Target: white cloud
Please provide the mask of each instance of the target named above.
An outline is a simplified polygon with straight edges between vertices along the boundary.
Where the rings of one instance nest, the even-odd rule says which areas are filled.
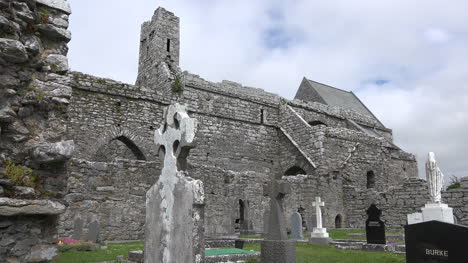
[[[71,27],[73,38],[70,44],[70,62],[73,69],[132,83],[136,77],[140,24],[150,18],[158,5],[163,6],[181,18],[181,68],[213,81],[227,79],[264,89],[292,99],[303,76],[347,90],[353,90],[386,125],[393,129],[396,143],[406,150],[417,154],[421,169],[428,151],[435,152],[444,173],[468,177],[468,164],[465,160],[468,144],[466,133],[468,120],[468,31],[465,12],[468,8],[468,1],[454,0],[449,3],[435,0],[351,1],[318,1],[298,0],[292,1],[268,0],[250,1],[246,0],[160,1],[141,0],[132,2],[117,0],[110,1],[70,0],[72,6]],[[264,43],[268,40],[285,39],[288,43]],[[371,80],[386,80],[382,85],[372,85]]]

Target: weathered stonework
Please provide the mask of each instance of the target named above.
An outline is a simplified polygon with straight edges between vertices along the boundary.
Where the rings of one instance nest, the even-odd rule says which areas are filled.
[[[150,22],[144,23],[142,27],[139,74],[136,86],[99,78],[77,72],[69,74],[70,84],[73,90],[69,105],[69,135],[75,141],[76,157],[91,161],[107,162],[110,167],[116,167],[125,159],[141,160],[137,165],[156,161],[157,151],[152,143],[152,134],[162,123],[163,109],[173,103],[187,104],[191,115],[198,119],[200,139],[188,158],[188,171],[193,177],[204,181],[206,195],[205,228],[208,235],[232,233],[245,221],[249,221],[254,231],[262,231],[265,208],[268,202],[258,191],[273,173],[288,175],[285,180],[291,182],[293,191],[285,201],[285,212],[289,214],[303,207],[304,218],[309,221],[313,214],[312,201],[315,196],[321,196],[327,204],[323,217],[325,227],[333,227],[337,216],[343,219],[343,227],[356,225],[354,213],[361,213],[365,218],[365,212],[346,199],[349,184],[356,192],[369,191],[366,175],[371,171],[375,182],[371,187],[376,191],[382,192],[401,185],[407,178],[417,178],[417,166],[414,156],[404,152],[392,143],[392,131],[373,118],[345,108],[298,100],[287,101],[274,94],[228,81],[213,83],[178,69],[179,47],[178,18],[164,9],[158,9]],[[180,76],[183,90],[172,90],[175,76]],[[125,232],[126,226],[122,223],[122,229],[115,232],[122,234],[121,239],[130,238]],[[383,136],[377,137],[368,134],[365,129],[374,129]],[[248,204],[248,213],[241,212],[241,204]],[[318,120],[327,125],[313,126],[309,123]],[[95,216],[109,218],[108,214],[97,212]],[[75,182],[69,180],[69,188],[73,190]],[[79,202],[93,199],[86,195]],[[155,162],[155,170],[160,169],[160,162]],[[119,203],[126,204],[128,200],[122,199]],[[167,52],[167,38],[171,45]],[[108,170],[96,173],[108,174]],[[89,208],[85,213],[92,213]],[[117,233],[113,238],[119,238]]]
[[[66,0],[39,0],[27,1],[1,0],[0,5],[0,241],[0,262],[49,262],[59,253],[55,243],[57,236],[57,216],[65,211],[65,206],[59,202],[66,189],[66,162],[73,156],[74,144],[67,135],[67,108],[72,91],[67,82],[68,63],[66,56],[68,50],[67,43],[71,37],[71,33],[67,31],[70,8]]]
[[[285,213],[289,215],[299,209],[308,222],[313,215],[312,203],[315,196],[321,196],[327,206],[323,212],[324,227],[333,228],[339,215],[343,227],[356,227],[364,225],[366,208],[371,201],[377,202],[390,226],[401,227],[407,214],[415,212],[425,203],[427,196],[421,182],[417,181],[417,166],[414,156],[403,151],[393,144],[392,132],[373,117],[347,108],[297,100],[287,101],[277,95],[229,81],[214,83],[179,69],[179,17],[161,8],[157,10],[151,20],[142,24],[139,71],[136,86],[67,70],[66,56],[71,33],[67,31],[70,8],[65,0],[0,1],[0,28],[6,33],[0,36],[0,98],[0,161],[8,160],[32,168],[43,180],[43,186],[50,198],[62,200],[68,207],[59,220],[59,236],[87,237],[93,222],[99,222],[99,240],[143,239],[145,211],[145,194],[159,177],[161,166],[153,139],[154,132],[162,123],[164,108],[173,103],[187,104],[190,115],[198,120],[198,144],[187,159],[187,170],[192,177],[203,181],[205,189],[205,229],[207,235],[232,234],[246,221],[253,231],[263,231],[263,216],[269,200],[259,191],[274,173],[285,175],[283,179],[291,184],[292,192],[285,200]],[[0,196],[9,193],[2,185]]]

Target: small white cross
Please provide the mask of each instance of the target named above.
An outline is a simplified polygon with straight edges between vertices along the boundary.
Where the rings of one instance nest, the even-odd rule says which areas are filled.
[[[321,199],[320,197],[316,197],[315,200],[316,201],[311,204],[316,207],[316,214],[317,224],[317,228],[322,228],[322,216],[321,209],[320,207],[325,205],[325,203],[321,201]]]

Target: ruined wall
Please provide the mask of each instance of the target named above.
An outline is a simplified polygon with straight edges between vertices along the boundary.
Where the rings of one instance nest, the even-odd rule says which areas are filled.
[[[91,162],[80,159],[72,159],[69,164],[68,191],[64,196],[64,200],[68,206],[66,211],[59,217],[59,235],[71,237],[78,239],[86,239],[89,231],[89,225],[94,221],[99,222],[99,240],[135,240],[144,238],[145,206],[146,192],[158,179],[160,172],[158,162],[150,162],[130,160],[120,160],[111,163]]]
[[[460,188],[451,189],[446,191],[442,191],[442,201],[448,205],[453,208],[453,212],[457,223],[465,225],[468,225],[468,177],[464,177],[460,179]]]
[[[361,132],[340,128],[329,127],[325,129],[325,136],[323,158],[321,163],[322,167],[327,168],[331,171],[339,171],[343,176],[347,183],[359,188],[363,189],[367,188],[367,173],[372,171],[375,177],[375,189],[382,191],[392,186],[398,185],[406,178],[417,178],[417,164],[414,156],[409,154],[405,154],[385,140],[366,135]]]
[[[59,199],[65,186],[66,163],[73,153],[74,145],[67,135],[67,108],[72,89],[67,85],[66,74],[68,70],[67,52],[71,34],[68,30],[68,17],[71,12],[69,4],[64,0],[51,1],[47,0],[26,1],[2,0],[0,4],[0,241],[0,261],[17,262],[47,262],[57,255],[57,249],[54,243],[57,215],[64,211],[64,206],[54,200]]]
[[[120,136],[129,138],[142,152],[148,161],[156,156],[153,140],[153,133],[160,125],[164,108],[172,102],[187,103],[191,114],[199,120],[199,131],[198,146],[193,149],[188,161],[194,164],[202,161],[204,165],[222,166],[229,170],[248,170],[268,172],[274,168],[277,162],[277,149],[276,130],[272,124],[276,123],[277,111],[272,104],[264,104],[261,100],[233,98],[232,92],[215,93],[206,87],[196,88],[187,85],[182,94],[164,94],[143,88],[94,77],[75,72],[72,77],[73,95],[69,111],[69,134],[75,141],[77,148],[77,157],[93,160],[98,152],[112,140]],[[196,86],[198,82],[193,81],[191,85]],[[263,110],[263,122],[261,118],[261,109]]]
[[[260,173],[252,171],[231,171],[216,167],[210,166],[195,166],[189,169],[189,174],[195,178],[200,179],[204,182],[206,203],[205,210],[205,228],[207,235],[228,234],[233,234],[235,230],[239,231],[240,225],[235,223],[235,219],[240,219],[240,212],[239,201],[248,202],[248,212],[244,219],[249,221],[251,228],[259,233],[263,227],[263,212],[268,209],[269,199],[262,194],[263,185],[269,182],[270,178],[268,173]]]
[[[343,186],[344,200],[346,211],[345,226],[355,228],[361,228],[365,227],[365,222],[367,218],[366,211],[373,202],[378,208],[382,210],[382,220],[385,222],[386,228],[401,230],[407,221],[407,215],[413,213],[417,212],[426,204],[429,199],[429,194],[426,181],[418,178],[408,178],[399,185],[392,187],[386,191],[378,192],[373,189],[360,190],[348,185]]]
[[[300,208],[302,209],[303,221],[307,219],[307,224],[311,224],[315,217],[315,207],[312,206],[312,202],[314,202],[316,197],[321,197],[321,200],[325,202],[325,207],[322,207],[323,225],[328,228],[335,228],[335,219],[339,214],[346,222],[346,209],[344,199],[344,194],[342,190],[342,180],[337,176],[298,175],[296,176],[283,176],[283,180],[291,184],[291,194],[287,195],[284,202],[284,209],[286,218],[287,226],[290,226],[290,216]],[[308,229],[309,233],[313,229]]]

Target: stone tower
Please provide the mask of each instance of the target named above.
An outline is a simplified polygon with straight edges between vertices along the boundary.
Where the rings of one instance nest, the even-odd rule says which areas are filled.
[[[163,8],[159,7],[155,12],[151,20],[143,23],[141,29],[140,43],[139,62],[138,74],[136,84],[149,87],[157,85],[171,77],[178,70],[179,62],[180,37],[179,28],[179,18],[172,13]]]

